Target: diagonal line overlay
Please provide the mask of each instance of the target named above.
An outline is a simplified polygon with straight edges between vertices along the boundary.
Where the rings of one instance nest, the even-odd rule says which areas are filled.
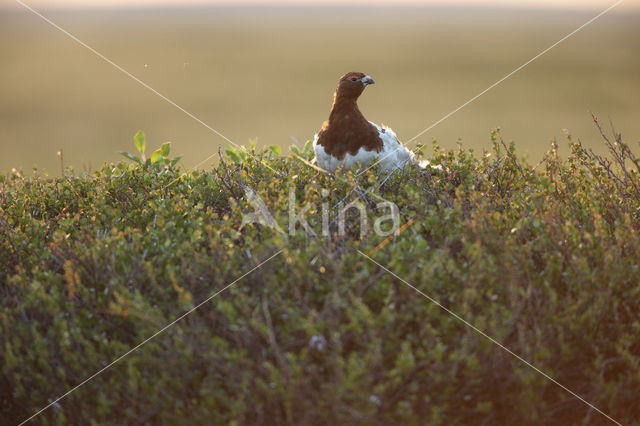
[[[620,423],[574,392],[526,360],[515,353],[495,339],[490,336],[469,322],[441,304],[437,301],[414,286],[360,250],[357,250],[359,254],[373,263],[406,285],[459,321],[493,343],[518,360],[534,370],[573,396],[617,425],[622,426]]]
[[[90,381],[123,359],[144,345],[157,336],[165,331],[190,314],[232,286],[282,253],[284,249],[281,249],[261,262],[232,282],[211,295],[194,307],[175,319],[153,334],[111,362],[107,365],[90,376],[45,406],[28,418],[22,421],[18,426],[21,426],[33,419],[40,414]]]
[[[66,35],[73,40],[90,51],[97,56],[120,71],[128,77],[132,79],[170,104],[182,112],[226,141],[230,143],[239,149],[243,149],[242,147],[214,128],[152,87],[125,69],[102,54],[42,14],[27,4],[20,0],[14,0],[19,4],[48,23],[55,28]],[[214,157],[216,153],[213,153],[201,162],[184,172],[181,177],[190,171],[202,165]],[[283,175],[266,164],[263,164],[277,175]],[[164,187],[169,186],[179,179],[179,177]],[[255,158],[252,154],[247,152],[247,153]]]
[[[518,72],[545,54],[595,21],[625,1],[626,0],[619,0],[577,28],[518,67],[476,95],[447,114],[410,139],[405,142],[407,144],[413,141],[453,115],[473,102]],[[378,159],[360,173],[363,173],[396,151],[394,150],[383,157]],[[411,151],[415,152],[416,148]]]

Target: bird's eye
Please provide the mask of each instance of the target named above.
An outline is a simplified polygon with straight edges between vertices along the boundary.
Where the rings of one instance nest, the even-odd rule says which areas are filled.
[[[357,78],[355,77],[351,77],[350,80],[355,82],[356,80],[357,82]]]

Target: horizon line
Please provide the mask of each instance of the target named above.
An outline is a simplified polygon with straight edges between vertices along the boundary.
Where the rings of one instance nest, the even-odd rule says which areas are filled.
[[[435,0],[402,0],[392,3],[380,0],[352,0],[349,5],[345,5],[338,0],[321,1],[317,0],[241,0],[237,2],[226,0],[136,0],[100,0],[92,2],[77,0],[57,0],[54,5],[45,0],[28,1],[29,6],[43,10],[58,11],[99,11],[103,10],[114,11],[141,10],[236,9],[246,9],[250,8],[269,9],[306,9],[310,8],[321,9],[355,9],[363,6],[367,10],[383,9],[396,10],[426,9],[457,10],[461,9],[478,10],[488,10],[558,12],[587,12],[599,10],[608,3],[600,0],[585,1],[549,0],[541,1],[529,0],[513,2],[508,0],[455,0],[451,1]],[[633,11],[640,11],[640,2],[624,2],[616,14]],[[24,8],[17,2],[11,2],[0,5],[0,10],[20,10]]]

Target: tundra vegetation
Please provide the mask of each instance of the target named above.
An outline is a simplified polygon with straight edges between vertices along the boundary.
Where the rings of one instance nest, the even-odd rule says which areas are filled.
[[[56,179],[40,173],[27,178],[18,171],[0,176],[0,419],[3,424],[19,423],[282,249],[281,253],[34,418],[33,424],[606,424],[609,420],[439,307],[359,253],[365,253],[621,423],[640,424],[640,194],[639,159],[617,133],[601,132],[610,154],[600,156],[569,138],[570,154],[561,159],[555,141],[539,163],[531,164],[495,131],[492,151],[422,149],[445,171],[436,173],[410,166],[387,179],[374,168],[359,176],[357,170],[327,176],[299,159],[311,159],[308,147],[287,158],[273,149],[230,150],[212,169],[186,172],[170,156],[170,145],[165,145],[149,158],[128,154],[131,160],[107,165],[92,173],[75,173],[69,169]],[[322,230],[320,207],[327,202],[331,211],[328,236],[310,234],[300,227],[292,234],[259,224],[241,224],[242,216],[254,210],[245,198],[247,186],[259,195],[282,229],[287,229],[289,189],[294,187],[296,203],[313,205],[306,216],[310,226]],[[377,212],[380,197],[398,205],[402,227],[392,236],[362,233],[358,210],[346,213],[346,233],[338,233],[337,213],[344,204],[359,199],[373,218],[389,212]],[[137,136],[138,149],[144,151],[144,137]]]

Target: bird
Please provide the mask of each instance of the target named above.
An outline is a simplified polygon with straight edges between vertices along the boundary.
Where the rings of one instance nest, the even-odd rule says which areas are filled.
[[[334,99],[328,120],[324,122],[319,132],[314,136],[313,147],[315,154],[315,162],[321,168],[333,174],[338,168],[350,169],[358,163],[363,167],[367,166],[378,159],[382,171],[392,171],[396,169],[403,168],[406,164],[415,162],[415,155],[400,142],[393,130],[388,127],[379,125],[367,120],[358,108],[357,100],[367,86],[375,83],[372,77],[361,72],[348,72],[339,79],[334,95]],[[423,168],[428,166],[430,162],[426,161],[418,164]]]

